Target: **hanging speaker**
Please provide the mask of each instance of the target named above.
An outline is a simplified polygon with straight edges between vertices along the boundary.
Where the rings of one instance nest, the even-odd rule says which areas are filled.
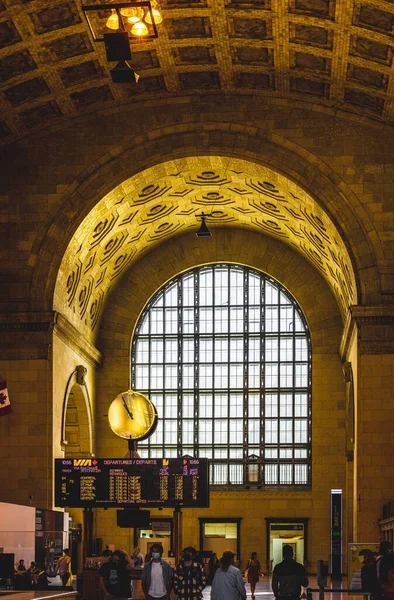
[[[104,43],[106,51],[107,59],[110,62],[114,62],[123,61],[131,59],[131,51],[127,32],[116,32],[114,33],[105,33],[103,37],[104,37]]]

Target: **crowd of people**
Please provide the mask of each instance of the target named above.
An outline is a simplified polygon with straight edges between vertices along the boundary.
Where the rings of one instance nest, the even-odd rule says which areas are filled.
[[[234,566],[234,554],[229,550],[224,552],[220,561],[215,553],[211,557],[208,564],[208,577],[195,549],[190,546],[184,548],[181,559],[174,570],[168,561],[163,560],[163,548],[160,543],[153,544],[141,572],[142,589],[146,600],[169,600],[173,598],[180,600],[202,600],[203,591],[207,584],[211,585],[211,600],[246,600],[246,590],[244,578],[240,570]],[[101,566],[99,572],[102,589],[106,600],[126,600],[130,594],[130,573],[135,567],[135,561],[139,554],[139,547],[130,556],[125,550],[117,550],[113,552],[108,561]],[[247,565],[246,579],[250,582],[253,599],[256,584],[262,574],[261,568],[256,553],[252,553]]]
[[[159,543],[154,543],[144,561],[139,547],[134,548],[131,554],[123,550],[111,551],[108,546],[103,554],[108,557],[108,561],[102,564],[99,570],[100,584],[105,600],[126,600],[131,597],[131,572],[141,568],[142,590],[146,600],[202,600],[205,585],[211,585],[211,600],[246,600],[247,596],[245,581],[249,583],[252,600],[255,598],[256,585],[263,573],[256,552],[252,553],[246,565],[246,569],[244,575],[234,564],[234,554],[229,550],[225,551],[220,560],[214,552],[209,560],[207,575],[194,547],[189,546],[183,549],[181,560],[174,570],[169,562],[163,559],[163,546]],[[394,600],[394,555],[390,542],[382,540],[377,557],[371,550],[361,550],[359,554],[363,566],[355,573],[350,587],[358,586],[359,591],[370,596],[374,600]],[[284,560],[275,566],[272,576],[272,590],[276,600],[299,600],[305,596],[305,591],[301,596],[302,588],[309,586],[308,577],[304,566],[293,559],[293,546],[286,544],[282,548]],[[25,584],[15,587],[23,590],[27,580],[32,587],[39,589],[40,578],[46,573],[33,561],[27,569],[22,558],[15,567],[15,580]],[[63,587],[69,583],[71,558],[67,548],[57,563],[56,572],[60,576]]]
[[[48,576],[54,577],[59,576],[59,583],[61,587],[66,587],[71,584],[71,558],[69,550],[65,549],[62,556],[58,559],[57,564],[53,572],[46,566],[42,566],[32,560],[30,566],[26,567],[24,559],[20,559],[14,570],[14,580],[13,587],[17,590],[28,590],[30,589],[45,590],[49,588]]]

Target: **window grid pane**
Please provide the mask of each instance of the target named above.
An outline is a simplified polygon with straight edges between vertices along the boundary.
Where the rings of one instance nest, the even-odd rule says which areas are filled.
[[[187,454],[211,459],[210,480],[214,485],[238,485],[247,483],[249,460],[258,461],[259,483],[267,485],[310,485],[311,461],[311,346],[309,332],[301,311],[294,300],[282,286],[260,272],[240,266],[219,264],[196,268],[169,282],[153,298],[140,318],[132,346],[131,379],[133,388],[149,396],[157,408],[159,416],[158,427],[152,436],[139,444],[144,457],[180,456]]]

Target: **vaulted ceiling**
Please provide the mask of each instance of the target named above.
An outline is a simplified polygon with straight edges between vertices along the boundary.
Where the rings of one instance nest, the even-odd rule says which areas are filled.
[[[102,43],[93,43],[79,0],[0,0],[0,142],[6,144],[30,132],[62,120],[67,123],[72,117],[129,101],[195,93],[248,93],[306,100],[364,115],[390,123],[394,122],[394,67],[393,62],[394,0],[159,0],[164,20],[158,27],[159,35],[156,40],[132,42],[133,65],[141,77],[138,85],[112,83]]]
[[[345,318],[347,307],[357,303],[357,289],[350,256],[338,230],[332,220],[313,198],[289,179],[267,168],[244,160],[209,156],[173,160],[148,169],[125,181],[104,197],[88,215],[75,233],[64,255],[55,288],[55,307],[79,329],[88,335],[96,332],[108,293],[121,279],[122,275],[146,253],[175,236],[186,234],[193,240],[200,223],[196,216],[202,212],[209,214],[208,225],[213,230],[223,227],[249,229],[278,239],[295,249],[311,263],[327,281]],[[232,259],[242,261],[242,249]]]

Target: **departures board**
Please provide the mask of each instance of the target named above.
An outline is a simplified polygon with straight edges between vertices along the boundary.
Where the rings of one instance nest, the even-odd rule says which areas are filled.
[[[209,507],[208,459],[135,459],[70,458],[72,459],[55,459],[55,506],[60,507],[76,508],[95,507],[109,508],[114,507],[134,508],[141,507]]]

